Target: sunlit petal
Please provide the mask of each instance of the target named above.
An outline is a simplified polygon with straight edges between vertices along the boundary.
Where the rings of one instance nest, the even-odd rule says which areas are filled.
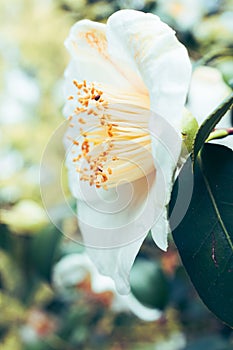
[[[128,61],[131,65],[142,78],[149,91],[151,109],[165,118],[173,125],[177,124],[181,117],[185,101],[191,73],[191,67],[187,52],[185,48],[177,39],[173,30],[154,15],[132,10],[123,10],[117,12],[110,17],[107,23],[107,34],[111,39],[113,35],[115,39],[111,47],[111,40],[109,43],[111,54],[120,60],[120,56],[124,50],[124,59]],[[116,46],[116,39],[118,39],[117,44]]]
[[[136,181],[132,183],[124,183],[107,191],[101,190],[96,191],[92,190],[92,194],[86,193],[87,197],[83,196],[84,200],[79,200],[77,206],[79,225],[84,237],[84,242],[87,247],[89,254],[101,273],[110,276],[114,279],[118,289],[122,293],[127,293],[129,286],[128,278],[130,270],[140,247],[149,230],[153,225],[154,221],[160,214],[155,207],[155,198],[154,194],[155,174],[153,173],[148,176]]]
[[[65,41],[65,45],[70,53],[73,64],[76,66],[76,76],[72,76],[72,79],[92,81],[100,81],[103,83],[114,83],[115,86],[121,87],[125,86],[129,89],[131,84],[129,82],[120,72],[117,65],[111,61],[108,51],[108,45],[106,37],[106,25],[87,20],[83,20],[76,23],[71,29],[69,36]],[[66,76],[74,74],[72,67],[67,67]]]

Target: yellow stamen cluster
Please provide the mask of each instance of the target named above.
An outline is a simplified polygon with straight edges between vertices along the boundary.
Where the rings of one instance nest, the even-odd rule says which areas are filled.
[[[80,142],[70,137],[68,137],[72,142],[74,146],[79,146],[79,153],[73,157],[73,162],[75,163],[82,160],[85,167],[77,167],[76,170],[80,175],[80,180],[88,181],[91,186],[94,185],[98,188],[102,187],[107,190],[107,186],[106,184],[113,172],[111,168],[106,166],[107,163],[119,159],[115,156],[111,158],[110,153],[113,147],[114,129],[118,125],[110,122],[111,116],[107,113],[108,103],[103,97],[103,91],[96,87],[94,83],[88,84],[86,81],[80,82],[73,80],[73,84],[77,89],[77,98],[78,105],[75,109],[72,116],[68,118],[70,127],[73,128],[75,125],[75,120],[80,125],[84,126],[89,121],[86,119],[94,117],[97,121],[95,130],[84,130],[79,126],[79,134],[85,139],[81,142]],[[93,149],[93,145],[99,147],[100,151],[96,154],[97,148]],[[68,96],[68,100],[74,100],[75,96]]]

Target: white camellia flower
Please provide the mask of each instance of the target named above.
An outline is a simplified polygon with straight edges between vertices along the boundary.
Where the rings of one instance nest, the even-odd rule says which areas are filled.
[[[79,21],[72,28],[65,44],[71,56],[71,61],[65,73],[66,82],[64,91],[68,99],[63,112],[70,122],[65,141],[67,152],[66,164],[68,168],[70,188],[73,196],[77,198],[77,210],[79,225],[89,255],[102,274],[110,276],[114,279],[119,292],[126,295],[129,291],[129,273],[135,258],[145,237],[150,229],[154,240],[161,249],[166,250],[169,227],[167,216],[167,209],[173,182],[173,175],[177,165],[181,147],[181,140],[179,128],[191,74],[191,66],[186,49],[177,39],[173,30],[154,15],[132,10],[121,10],[112,15],[108,20],[106,25],[86,20]]]

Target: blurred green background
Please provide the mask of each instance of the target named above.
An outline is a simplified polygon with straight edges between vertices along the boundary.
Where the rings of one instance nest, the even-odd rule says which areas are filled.
[[[124,8],[132,8],[159,14],[165,21],[176,29],[180,40],[185,44],[195,65],[208,65],[219,70],[226,85],[230,89],[233,83],[233,62],[232,58],[233,42],[233,1],[209,0],[166,0],[118,0],[114,1],[76,0],[17,0],[13,2],[0,0],[0,203],[0,350],[49,350],[104,349],[119,350],[123,349],[168,350],[233,350],[233,331],[216,319],[200,301],[186,275],[172,241],[168,253],[159,252],[148,236],[141,250],[131,276],[132,290],[138,301],[148,308],[164,310],[156,321],[146,322],[137,317],[116,295],[112,287],[107,283],[101,287],[101,291],[95,289],[92,282],[94,274],[86,261],[82,246],[63,236],[58,228],[49,220],[43,207],[40,190],[40,184],[45,189],[58,224],[69,237],[78,234],[76,221],[63,210],[58,201],[54,175],[57,164],[62,164],[64,155],[62,138],[56,137],[48,154],[48,168],[40,174],[40,164],[43,152],[54,131],[63,121],[62,110],[64,99],[62,87],[64,70],[69,59],[63,44],[72,24],[79,19],[87,18],[104,22],[115,11]],[[64,173],[63,191],[73,206]]]

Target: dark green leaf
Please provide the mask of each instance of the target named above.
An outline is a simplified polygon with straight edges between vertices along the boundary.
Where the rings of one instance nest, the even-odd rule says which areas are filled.
[[[214,111],[202,124],[199,129],[194,140],[192,156],[193,158],[193,162],[195,163],[196,158],[199,152],[209,135],[217,124],[228,110],[230,109],[233,103],[233,92],[231,95],[227,97],[221,105],[216,109]]]
[[[168,283],[164,274],[159,264],[155,261],[147,260],[143,258],[137,258],[135,262],[131,271],[130,278],[131,291],[134,295],[141,303],[150,308],[155,308],[163,310],[167,304],[168,300]]]
[[[170,206],[171,218],[170,222],[173,233],[174,240],[176,244],[184,265],[197,291],[204,302],[212,312],[228,325],[233,326],[233,151],[226,147],[212,144],[205,144],[201,152],[195,165],[193,194],[187,211],[180,224],[176,228],[176,207],[180,208],[182,198],[178,197],[180,179],[190,179],[190,186],[192,186],[192,166],[190,160],[186,162],[174,186]],[[188,188],[188,182],[184,185]]]
[[[13,239],[12,238],[12,234],[9,230],[7,226],[4,224],[0,224],[0,249],[2,249],[8,252],[12,252],[12,243]]]
[[[51,274],[57,251],[62,235],[60,231],[53,225],[49,225],[48,227],[35,235],[31,243],[31,252],[30,250],[31,255],[30,259],[34,267],[38,273],[42,277],[50,282]]]
[[[215,335],[211,335],[198,339],[199,340],[195,340],[188,345],[186,346],[184,350],[210,350],[208,349],[215,350],[231,350],[232,348],[232,346],[223,338],[219,336]]]

